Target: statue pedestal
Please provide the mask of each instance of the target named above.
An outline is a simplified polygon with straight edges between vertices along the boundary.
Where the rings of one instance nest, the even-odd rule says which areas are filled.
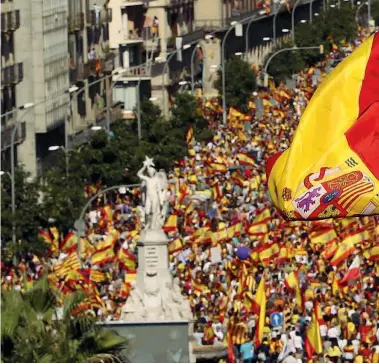
[[[178,280],[174,280],[169,270],[168,247],[168,238],[162,229],[150,229],[142,231],[138,244],[138,265],[136,281],[130,296],[122,309],[121,320],[125,322],[169,322],[176,321],[187,322],[192,319],[192,314],[190,308],[189,301],[182,296]]]

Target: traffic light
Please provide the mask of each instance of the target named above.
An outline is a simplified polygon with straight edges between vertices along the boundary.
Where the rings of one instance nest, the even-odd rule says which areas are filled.
[[[319,47],[320,51],[320,54],[324,54],[324,46],[322,43]]]

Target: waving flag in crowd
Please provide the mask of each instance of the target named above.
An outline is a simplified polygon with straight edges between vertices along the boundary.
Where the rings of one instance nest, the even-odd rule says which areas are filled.
[[[372,36],[340,64],[320,86],[305,110],[290,148],[271,157],[267,164],[268,185],[273,202],[287,220],[314,220],[339,217],[370,215],[379,214],[379,74],[378,70],[379,58],[379,33]]]

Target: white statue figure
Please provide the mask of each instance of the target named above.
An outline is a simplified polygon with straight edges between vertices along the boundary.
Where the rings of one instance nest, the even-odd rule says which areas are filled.
[[[183,298],[179,284],[179,281],[176,277],[173,282],[167,281],[164,286],[164,289],[162,293],[162,305],[166,320],[188,320],[192,318],[190,306],[188,301]]]
[[[144,205],[144,214],[145,228],[154,230],[162,228],[166,215],[168,206],[167,191],[167,185],[168,185],[166,173],[162,170],[156,172],[153,159],[146,156],[142,168],[138,171],[137,175],[142,181],[142,186],[144,191],[142,201]]]
[[[140,290],[136,285],[136,282],[132,282],[132,291],[130,296],[127,301],[122,308],[121,319],[131,321],[135,320],[137,318],[144,318],[146,315],[146,310],[144,306],[143,294]]]

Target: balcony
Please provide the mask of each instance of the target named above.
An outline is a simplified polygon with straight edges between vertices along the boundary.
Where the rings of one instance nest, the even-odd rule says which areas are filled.
[[[112,20],[112,9],[103,9],[99,11],[95,10],[90,10],[87,14],[87,25],[99,26],[103,24],[110,23]]]
[[[11,140],[12,142],[11,138],[14,128],[14,124],[10,124],[2,128],[1,133],[1,150],[3,151],[7,149],[12,145]],[[23,142],[25,140],[26,136],[26,122],[21,122],[20,126],[17,129],[17,131],[14,140],[15,144],[19,144]]]
[[[193,2],[195,0],[146,0],[147,5],[145,6],[156,7],[172,7],[179,6]]]
[[[255,9],[255,10],[244,12],[240,14],[231,16],[231,17],[219,19],[203,19],[194,21],[194,28],[200,30],[198,29],[202,29],[207,32],[217,30],[221,30],[225,29],[229,27],[232,21],[242,21],[248,19],[254,19],[254,18],[258,19],[267,14],[263,13],[262,15],[262,9]]]
[[[77,73],[78,78],[82,75],[82,79],[87,79],[90,75],[94,75],[102,73],[109,73],[113,71],[114,67],[114,59],[113,55],[108,55],[110,56],[107,56],[103,59],[89,60],[87,64],[84,64],[83,71],[81,75],[81,71]]]
[[[3,68],[1,71],[1,86],[2,88],[8,86],[16,84],[22,81],[23,77],[23,64],[21,63],[17,63],[17,64]]]
[[[149,4],[149,0],[124,0],[123,4],[122,2],[121,4],[121,8],[124,8],[134,6],[142,6],[140,5],[148,6]]]
[[[74,31],[79,31],[84,29],[84,13],[80,13],[68,17],[68,23],[69,31],[70,33],[74,33]]]
[[[5,13],[1,13],[1,28],[2,32],[14,31],[20,27],[20,13],[19,9],[14,11],[6,12]]]
[[[145,42],[153,39],[153,36],[152,27],[145,27],[141,29],[138,28],[129,30],[129,34],[124,34],[122,44],[127,44]]]
[[[204,29],[196,29],[198,30],[181,35],[177,35],[179,36],[169,38],[168,42],[167,43],[167,48],[172,48],[173,50],[176,49],[176,38],[182,38],[182,44],[188,44],[196,42],[198,40],[203,39],[205,34]]]
[[[127,77],[135,78],[146,77],[151,77],[151,67],[150,67],[146,64],[142,64],[137,66],[127,68],[124,73],[124,76]]]

